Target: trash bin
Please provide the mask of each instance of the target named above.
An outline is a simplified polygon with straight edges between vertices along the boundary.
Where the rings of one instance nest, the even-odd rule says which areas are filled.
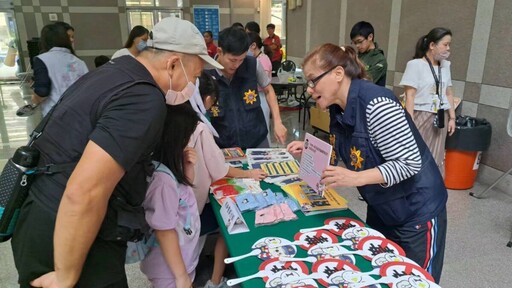
[[[458,116],[456,119],[456,128],[454,134],[446,138],[445,175],[445,186],[449,189],[468,189],[473,187],[477,174],[481,157],[481,153],[489,148],[492,132],[491,124],[485,119],[476,118],[468,116]]]

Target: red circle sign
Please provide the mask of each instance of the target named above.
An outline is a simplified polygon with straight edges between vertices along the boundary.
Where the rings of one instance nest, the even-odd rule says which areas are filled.
[[[301,272],[307,275],[309,271],[305,263],[301,261],[289,261],[283,262],[279,261],[279,258],[274,258],[264,261],[259,267],[259,271],[265,271],[270,272],[266,275],[272,275],[285,270],[291,270]],[[262,281],[266,282],[269,280],[269,276],[264,276]]]
[[[363,251],[367,252],[372,256],[362,256],[371,261],[372,258],[377,255],[383,253],[391,253],[402,256],[405,256],[405,252],[399,245],[392,241],[388,239],[375,236],[368,236],[363,238],[359,241],[357,245],[357,249]]]
[[[314,263],[312,268],[312,272],[320,274],[321,276],[317,281],[325,287],[329,287],[329,277],[335,273],[339,271],[350,270],[357,271],[361,271],[358,267],[346,261],[338,259],[323,259],[325,260],[320,260]]]

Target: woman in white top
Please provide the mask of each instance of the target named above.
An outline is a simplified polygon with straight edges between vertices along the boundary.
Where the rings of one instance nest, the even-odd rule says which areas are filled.
[[[70,86],[79,78],[88,72],[85,62],[76,57],[72,45],[70,38],[65,27],[59,24],[49,24],[44,26],[41,32],[40,49],[43,53],[35,57],[33,61],[33,79],[34,81],[32,86],[33,92],[32,100],[33,104],[41,106],[42,115],[45,116],[58,101],[66,90]]]
[[[419,131],[430,150],[439,168],[442,175],[444,176],[444,165],[445,143],[447,134],[451,136],[455,130],[455,116],[451,75],[450,66],[451,62],[446,60],[450,54],[450,47],[452,36],[451,30],[444,28],[434,28],[426,35],[420,38],[416,46],[416,52],[413,60],[409,61],[406,68],[400,84],[404,86],[406,97],[406,109],[412,117]]]
[[[116,51],[111,58],[112,59],[122,56],[127,55],[134,57],[138,56],[140,52],[146,47],[149,34],[149,30],[142,26],[138,25],[132,29],[126,42],[123,49]]]

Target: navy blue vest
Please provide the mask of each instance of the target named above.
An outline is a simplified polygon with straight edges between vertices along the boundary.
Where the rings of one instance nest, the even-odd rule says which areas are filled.
[[[386,188],[379,185],[368,185],[357,187],[360,193],[369,205],[368,209],[373,209],[383,223],[390,226],[407,224],[416,225],[436,217],[446,205],[447,193],[442,177],[429,150],[418,131],[409,115],[405,113],[409,125],[421,154],[422,168],[416,175],[392,186]],[[372,144],[367,127],[366,109],[370,101],[378,97],[385,97],[397,101],[393,93],[389,90],[365,80],[353,79],[349,90],[345,112],[337,105],[330,105],[330,129],[335,155],[331,164],[336,165],[339,156],[344,163],[346,167],[353,171],[360,171],[370,169],[386,162],[378,149]],[[389,127],[390,131],[395,127]]]
[[[268,133],[263,112],[260,105],[260,101],[257,87],[256,58],[248,56],[236,71],[231,81],[222,76],[214,69],[205,71],[215,77],[219,86],[220,92],[218,104],[213,106],[208,112],[213,126],[219,134],[219,138],[215,139],[220,148],[239,147],[243,149],[257,147],[266,137]]]

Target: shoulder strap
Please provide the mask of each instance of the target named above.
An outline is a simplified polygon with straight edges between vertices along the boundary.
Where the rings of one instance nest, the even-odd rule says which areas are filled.
[[[152,161],[152,163],[155,167],[155,172],[161,172],[166,174],[170,176],[175,180],[175,177],[172,172],[168,167],[161,163],[157,161]]]

